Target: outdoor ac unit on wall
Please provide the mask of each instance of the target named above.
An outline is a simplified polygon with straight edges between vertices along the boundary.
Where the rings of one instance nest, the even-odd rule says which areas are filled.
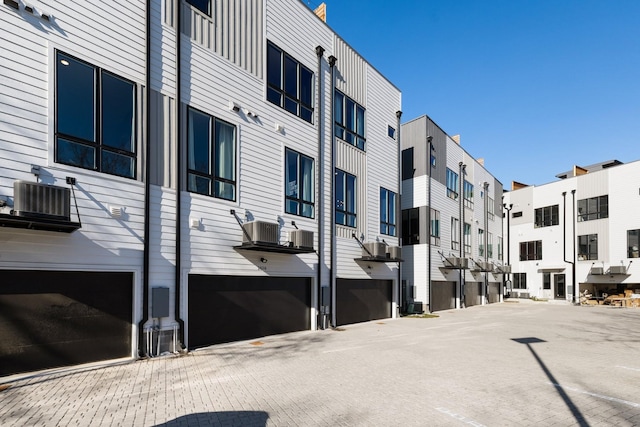
[[[626,266],[620,265],[622,266],[611,266],[608,273],[616,275],[617,274],[622,275],[626,274]]]
[[[70,221],[70,190],[67,188],[19,180],[14,182],[14,215],[22,217],[40,218],[64,220]]]
[[[401,248],[397,246],[389,246],[386,248],[387,254],[387,256],[392,259],[400,259],[401,257]]]
[[[368,242],[364,243],[364,247],[362,250],[362,255],[365,257],[371,256],[376,257],[387,257],[386,249],[386,245],[381,242]]]
[[[591,275],[603,275],[604,271],[603,267],[591,267],[590,272]]]
[[[242,226],[246,233],[243,233],[243,243],[263,244],[272,245],[277,245],[279,241],[279,224],[262,221],[252,221],[244,224]]]
[[[447,259],[446,257],[447,263],[446,267],[447,266],[455,268],[459,268],[464,269],[468,268],[468,264],[469,260],[467,258],[449,257]]]
[[[313,249],[314,237],[314,232],[306,230],[301,230],[297,229],[290,232],[290,239],[291,243],[294,248],[303,249]]]

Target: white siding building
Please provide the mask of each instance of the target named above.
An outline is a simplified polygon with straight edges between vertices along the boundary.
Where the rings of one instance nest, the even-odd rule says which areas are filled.
[[[0,5],[0,57],[4,65],[0,71],[0,270],[0,375],[95,361],[150,355],[219,343],[395,316],[398,308],[399,274],[396,202],[399,191],[397,134],[402,94],[299,0],[159,0],[78,4],[66,0],[53,3],[6,1]]]
[[[481,161],[473,158],[461,147],[459,137],[450,137],[426,115],[402,124],[402,238],[404,263],[402,273],[404,288],[404,300],[408,311],[435,311],[501,301],[503,254],[501,205],[502,184],[490,174]]]
[[[515,182],[512,191],[504,193],[504,209],[509,218],[504,224],[509,243],[509,256],[512,269],[510,294],[515,297],[532,297],[573,302],[579,302],[580,293],[585,291],[594,297],[601,298],[605,295],[624,295],[628,293],[640,293],[640,267],[633,262],[638,256],[640,219],[636,213],[640,210],[640,199],[638,187],[633,184],[640,173],[640,161],[624,164],[618,161],[609,161],[586,167],[575,166],[572,171],[557,175],[561,180],[538,186],[526,186]]]

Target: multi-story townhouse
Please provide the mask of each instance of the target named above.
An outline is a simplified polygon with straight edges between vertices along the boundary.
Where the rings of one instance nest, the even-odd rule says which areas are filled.
[[[300,0],[155,0],[127,2],[37,2],[6,1],[0,6],[1,36],[0,129],[0,270],[0,375],[120,358],[132,358],[291,331],[306,330],[395,316],[399,296],[398,173],[401,92],[356,52]]]
[[[640,208],[639,190],[633,183],[633,178],[640,175],[640,161],[624,164],[616,159],[584,167],[574,166],[572,170],[557,175],[560,180],[538,186],[528,186],[514,181],[512,191],[504,193],[503,208],[506,216],[504,233],[508,243],[508,258],[512,267],[507,290],[513,297],[537,298],[570,302],[579,302],[581,292],[603,301],[605,295],[640,294],[640,267],[632,263],[638,256],[640,220],[636,214]]]
[[[404,299],[408,311],[436,311],[501,301],[504,265],[501,206],[502,184],[483,166],[483,161],[474,159],[461,147],[459,136],[450,137],[426,115],[402,124],[402,198],[402,239],[404,263],[402,269]]]

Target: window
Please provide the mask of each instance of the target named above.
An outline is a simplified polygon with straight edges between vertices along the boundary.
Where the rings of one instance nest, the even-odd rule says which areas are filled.
[[[390,191],[381,187],[380,190],[380,233],[385,235],[396,236],[396,193]]]
[[[136,178],[136,85],[132,82],[60,52],[56,52],[56,98],[55,143],[55,162],[130,178]]]
[[[187,3],[191,5],[198,10],[205,14],[209,16],[211,16],[211,10],[210,8],[211,4],[211,0],[186,0]]]
[[[558,225],[559,223],[559,205],[549,206],[535,209],[535,227],[544,227]]]
[[[474,204],[473,197],[474,186],[470,183],[468,181],[464,180],[463,184],[464,206],[470,209],[473,209]]]
[[[627,235],[628,258],[636,258],[640,257],[640,251],[639,253],[640,243],[640,229],[634,230],[628,230]]]
[[[578,236],[578,260],[598,260],[598,238],[597,234],[590,234],[588,235],[584,235]]]
[[[503,238],[499,236],[498,235],[497,241],[498,259],[499,260],[503,260]]]
[[[484,230],[480,229],[478,229],[478,253],[480,257],[483,257],[484,255]]]
[[[520,212],[513,212],[512,214],[512,218],[518,218],[523,216],[523,215],[522,211],[518,211]]]
[[[513,273],[513,289],[525,289],[527,288],[526,281],[526,273]]]
[[[430,238],[430,242],[432,245],[439,246],[440,244],[440,212],[434,209],[431,209],[431,215]]]
[[[542,260],[542,240],[537,241],[521,242],[520,245],[520,261],[537,260]]]
[[[414,170],[414,147],[402,150],[402,179],[405,180],[413,178]]]
[[[188,191],[228,200],[235,200],[236,196],[236,129],[233,125],[190,107],[188,111],[188,148],[187,171]]]
[[[334,97],[334,107],[335,133],[337,137],[362,150],[365,150],[365,109],[347,96],[336,90]]]
[[[285,212],[292,214],[312,218],[314,217],[314,160],[310,157],[301,154],[289,149],[285,149]]]
[[[311,124],[313,121],[313,73],[279,48],[270,42],[268,42],[267,49],[267,100],[272,103],[281,107]]]
[[[457,201],[458,195],[458,174],[452,171],[451,169],[447,168],[446,171],[446,178],[447,196]]]
[[[456,218],[452,217],[451,220],[451,249],[454,250],[459,250],[460,241],[459,228],[459,220]]]
[[[492,233],[488,232],[487,237],[487,255],[489,258],[493,258],[493,237]]]
[[[412,209],[402,210],[402,245],[412,245],[420,243],[420,236],[419,213],[419,208],[410,208]]]
[[[592,198],[579,200],[577,203],[578,215],[577,221],[589,221],[604,218],[608,218],[608,195],[595,197]]]
[[[336,170],[335,190],[336,204],[336,223],[350,227],[356,227],[356,178],[355,176],[337,169]]]
[[[393,127],[389,125],[388,126],[388,136],[393,139],[395,140],[396,138],[396,129]]]
[[[463,232],[464,236],[464,250],[465,254],[471,254],[471,225],[467,223],[464,223],[464,228]]]
[[[543,273],[543,289],[546,290],[550,290],[551,288],[551,273]]]
[[[487,211],[488,219],[491,220],[495,220],[495,215],[494,211],[495,207],[495,200],[489,197],[488,200],[488,207]]]

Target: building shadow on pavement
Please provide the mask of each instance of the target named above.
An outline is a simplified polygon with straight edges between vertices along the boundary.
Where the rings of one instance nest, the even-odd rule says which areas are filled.
[[[190,414],[179,417],[161,424],[157,424],[153,427],[186,427],[190,426],[207,427],[223,426],[228,427],[239,426],[246,427],[262,427],[266,426],[269,416],[267,412],[261,411],[222,411],[220,412],[206,412]]]

